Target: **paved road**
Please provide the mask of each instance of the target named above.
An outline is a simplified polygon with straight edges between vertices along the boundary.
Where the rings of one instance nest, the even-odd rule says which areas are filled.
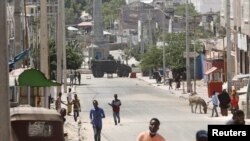
[[[165,89],[158,89],[160,88],[140,79],[122,78],[113,78],[109,79],[105,77],[103,78],[94,78],[88,79],[87,74],[82,75],[84,85],[76,86],[73,91],[77,92],[81,101],[82,107],[82,111],[79,119],[83,122],[81,134],[84,138],[84,140],[91,141],[93,140],[93,133],[89,118],[89,111],[92,106],[92,100],[96,98],[99,102],[99,104],[105,111],[107,117],[103,120],[102,141],[131,141],[136,140],[136,136],[143,130],[147,130],[149,121],[153,117],[160,118],[161,124],[159,132],[169,141],[173,140],[184,141],[191,141],[195,140],[194,136],[196,131],[200,129],[207,129],[207,124],[223,124],[231,117],[224,117],[212,118],[210,117],[211,111],[208,111],[208,114],[192,114],[187,100],[179,97]],[[112,101],[114,93],[117,93],[122,102],[121,113],[121,124],[117,126],[114,125],[112,114],[112,110],[108,103]],[[67,119],[68,123],[68,127],[73,126],[69,129],[76,131],[77,123],[73,121],[73,117],[68,115]],[[76,132],[73,136],[77,136]]]

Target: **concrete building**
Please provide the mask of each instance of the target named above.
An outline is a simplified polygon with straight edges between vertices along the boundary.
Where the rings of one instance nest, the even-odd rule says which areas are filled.
[[[250,66],[249,56],[250,52],[249,50],[250,46],[250,24],[249,22],[250,18],[249,13],[250,15],[250,1],[248,0],[231,0],[230,3],[230,17],[231,39],[231,43],[232,48],[231,52],[232,62],[229,63],[232,64],[232,75],[233,81],[232,86],[234,87],[240,92],[246,93],[247,81],[248,76],[244,77],[241,76],[244,75],[249,74]],[[222,0],[221,5],[221,11],[220,15],[221,21],[221,26],[225,27],[226,25],[226,0]],[[227,45],[225,43],[225,49]]]

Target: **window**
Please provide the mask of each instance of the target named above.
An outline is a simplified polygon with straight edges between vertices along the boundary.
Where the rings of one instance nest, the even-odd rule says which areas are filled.
[[[28,129],[28,136],[31,137],[48,137],[52,136],[53,130],[52,125],[46,122],[41,121],[37,121],[35,122],[29,122]]]
[[[34,14],[34,8],[31,8],[30,10],[30,14]]]

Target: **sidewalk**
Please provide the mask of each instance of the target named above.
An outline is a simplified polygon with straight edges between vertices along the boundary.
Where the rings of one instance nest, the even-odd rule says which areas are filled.
[[[173,89],[171,90],[169,90],[169,85],[164,85],[163,83],[159,84],[157,84],[155,79],[149,79],[149,76],[143,77],[139,72],[137,75],[137,79],[144,81],[155,87],[157,87],[164,90],[169,91],[173,94],[180,98],[182,98],[186,100],[188,104],[188,101],[190,93],[183,93],[183,82],[181,82],[181,88],[179,90],[175,90],[175,83],[172,84]],[[196,92],[198,96],[202,98],[207,102],[211,100],[208,96],[207,84],[200,80],[196,81]],[[217,108],[217,109],[219,113],[219,117],[213,118],[215,119],[227,121],[228,120],[232,117],[232,115],[230,111],[228,111],[228,116],[222,116],[221,117],[219,108]],[[250,123],[250,119],[245,118],[245,121],[248,126]],[[212,110],[212,103],[210,102],[208,106],[208,109]],[[186,82],[184,82],[184,88],[185,92],[187,90],[186,86]],[[192,83],[193,85],[193,82]]]
[[[183,98],[187,100],[190,94],[186,92],[187,88],[186,86],[186,82],[181,82],[181,86],[180,89],[176,90],[175,89],[176,84],[174,81],[172,84],[173,89],[169,89],[169,85],[167,84],[164,85],[163,83],[157,84],[155,79],[150,79],[149,76],[143,76],[139,73],[138,72],[137,77],[138,79],[146,82],[155,87],[157,87],[164,90],[169,91],[173,94],[177,96],[178,97]],[[209,98],[207,92],[208,94],[207,85],[204,81],[200,80],[197,80],[196,83],[196,92],[198,96],[202,98],[207,102],[212,98]],[[194,85],[194,83],[192,80],[192,85]],[[184,92],[183,89],[183,84],[184,86]]]
[[[80,120],[79,121],[80,117],[79,116],[77,122],[74,121],[73,112],[72,110],[71,115],[67,115],[65,116],[66,120],[64,124],[64,133],[67,133],[68,135],[68,140],[64,140],[67,141],[83,141],[87,139],[84,139],[85,133],[83,130],[87,130],[83,126]],[[64,90],[62,86],[62,96],[61,98],[64,103],[67,103],[67,93],[65,93],[63,92]],[[76,87],[74,84],[72,88],[71,86],[72,92],[72,98],[74,97],[73,95],[76,91]],[[54,109],[55,107],[55,102],[51,104],[51,108]],[[63,104],[61,104],[61,107],[67,109],[67,106]],[[68,84],[67,88],[67,92],[70,87]],[[69,79],[68,82],[69,84]],[[55,99],[56,101],[56,98]]]

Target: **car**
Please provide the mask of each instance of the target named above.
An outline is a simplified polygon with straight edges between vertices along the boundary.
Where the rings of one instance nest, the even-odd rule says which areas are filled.
[[[11,134],[11,141],[66,141],[64,136],[63,119],[59,113],[55,110],[41,107],[34,107],[23,105],[20,106],[11,108],[10,107],[10,112]]]

